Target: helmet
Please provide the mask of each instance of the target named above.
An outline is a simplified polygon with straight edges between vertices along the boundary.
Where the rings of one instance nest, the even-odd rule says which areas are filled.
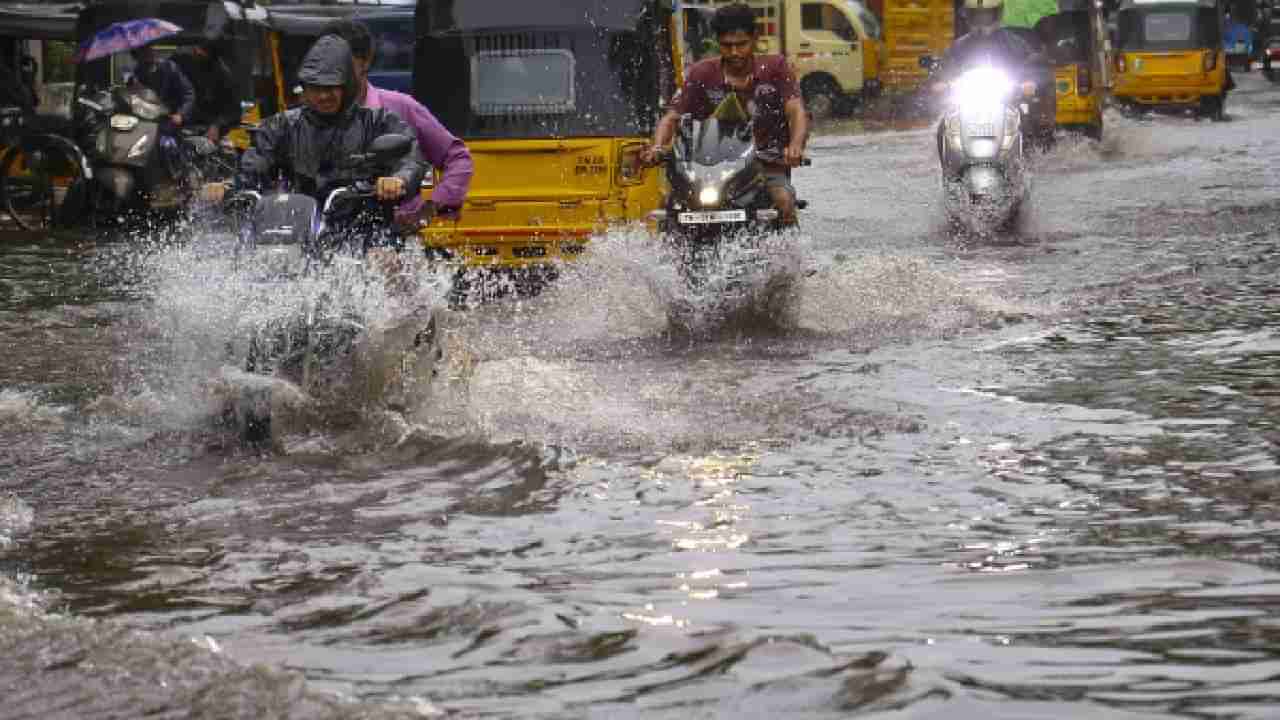
[[[1001,24],[1003,11],[1003,0],[964,0],[964,11],[966,20],[972,30],[981,34],[989,34],[999,28]]]

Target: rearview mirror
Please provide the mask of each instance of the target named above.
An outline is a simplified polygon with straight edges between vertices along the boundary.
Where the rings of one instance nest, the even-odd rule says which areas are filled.
[[[386,164],[397,160],[409,152],[412,146],[412,140],[408,136],[397,134],[385,134],[374,139],[370,144],[367,155],[370,161],[376,164]]]

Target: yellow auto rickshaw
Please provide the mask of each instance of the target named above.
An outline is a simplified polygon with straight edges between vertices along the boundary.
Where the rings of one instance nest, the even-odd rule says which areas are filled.
[[[506,0],[420,0],[416,9],[415,95],[471,150],[476,172],[459,221],[435,221],[421,236],[429,253],[466,268],[545,268],[559,260],[578,257],[591,237],[612,225],[643,220],[660,202],[659,171],[641,166],[640,153],[649,141],[664,101],[674,92],[677,67],[670,0],[526,0],[515,4]]]
[[[1222,119],[1227,88],[1226,57],[1223,42],[1223,10],[1216,0],[1124,0],[1117,13],[1117,31],[1113,41],[1115,76],[1112,94],[1116,102],[1129,109],[1179,109],[1192,110],[1216,120]]]
[[[1063,129],[1082,132],[1089,137],[1100,140],[1103,133],[1103,80],[1101,71],[1104,60],[1099,50],[1102,46],[1100,35],[1101,22],[1090,14],[1092,3],[1080,3],[1082,9],[1071,9],[1067,1],[1063,0],[1059,3],[1061,12],[1041,18],[1034,28],[1053,68],[1056,99],[1056,125]]]

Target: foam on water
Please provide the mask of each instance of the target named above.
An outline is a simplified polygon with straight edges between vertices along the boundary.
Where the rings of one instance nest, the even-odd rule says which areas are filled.
[[[65,426],[65,419],[61,410],[41,403],[34,394],[8,389],[0,389],[0,424],[11,428],[27,430],[56,430]]]

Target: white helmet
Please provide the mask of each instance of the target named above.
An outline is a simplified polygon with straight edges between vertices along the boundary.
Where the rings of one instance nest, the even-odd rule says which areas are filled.
[[[1003,11],[1003,0],[964,0],[964,11],[967,22],[971,30],[980,34],[990,34],[1001,26]]]

